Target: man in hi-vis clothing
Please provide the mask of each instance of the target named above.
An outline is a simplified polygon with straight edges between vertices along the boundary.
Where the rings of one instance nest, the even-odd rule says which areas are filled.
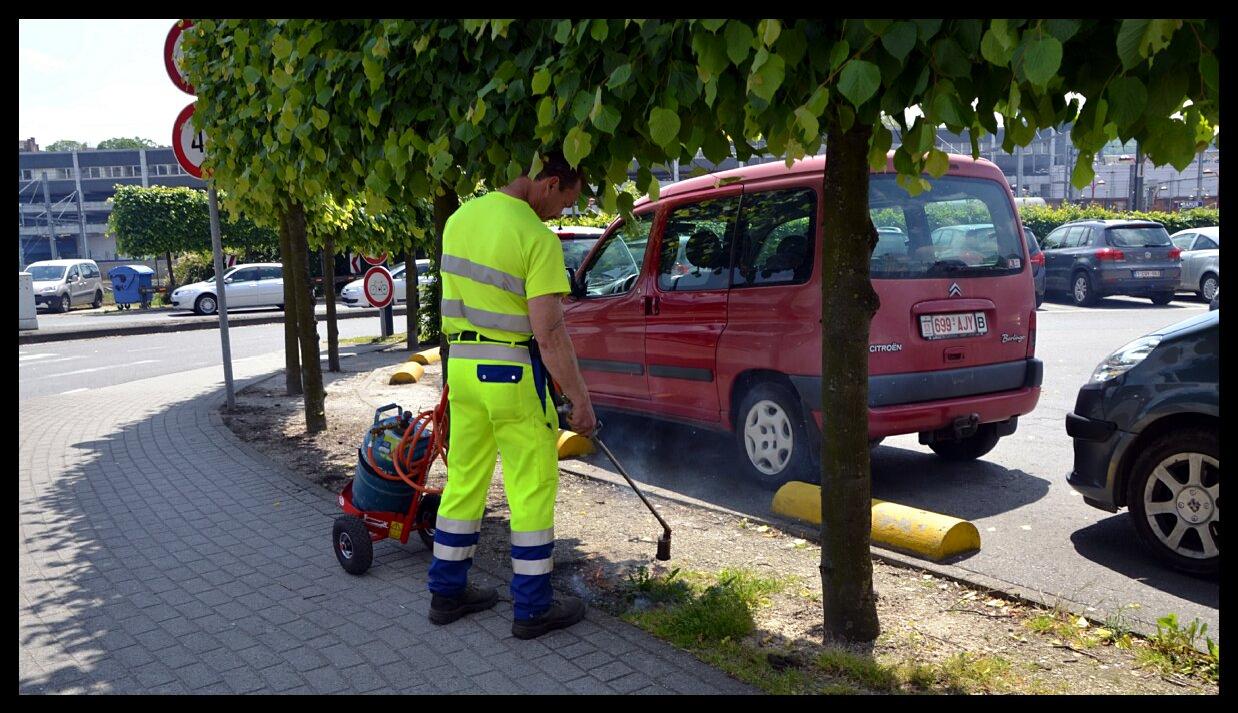
[[[490,608],[497,602],[496,590],[467,584],[467,575],[479,537],[486,499],[498,453],[502,456],[504,485],[510,510],[514,636],[525,640],[582,620],[586,605],[579,598],[553,595],[549,576],[553,568],[554,510],[558,480],[557,445],[559,419],[549,392],[551,372],[573,405],[567,422],[574,431],[589,436],[596,426],[596,418],[563,321],[561,297],[570,291],[559,238],[542,223],[578,201],[583,177],[556,151],[544,157],[544,168],[535,179],[525,175],[505,187],[463,204],[446,222],[440,268],[442,329],[450,342],[447,365],[451,426],[447,481],[439,505],[429,583],[432,598],[429,617],[434,624],[446,624],[466,614]]]

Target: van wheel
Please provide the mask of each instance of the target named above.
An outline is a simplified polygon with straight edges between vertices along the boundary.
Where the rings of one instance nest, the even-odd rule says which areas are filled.
[[[1195,574],[1214,574],[1219,570],[1219,440],[1217,431],[1200,428],[1188,428],[1165,434],[1149,443],[1134,461],[1126,493],[1129,512],[1138,535],[1157,557],[1176,569]]]
[[[217,304],[214,295],[201,295],[195,302],[194,311],[200,315],[213,315],[217,310]]]
[[[985,455],[993,449],[1000,438],[997,434],[996,424],[981,424],[972,436],[959,440],[943,440],[930,443],[929,447],[939,456],[949,461],[966,461],[975,460]]]
[[[1080,306],[1091,306],[1095,304],[1097,300],[1090,277],[1086,271],[1080,271],[1075,273],[1072,279],[1072,285],[1071,296],[1075,305]]]
[[[1215,275],[1211,273],[1206,273],[1201,280],[1200,287],[1199,296],[1207,302],[1211,302],[1216,293],[1219,288],[1219,278]]]
[[[102,291],[97,291],[93,302],[91,306],[96,309],[102,306],[104,298]]]
[[[1151,295],[1149,298],[1153,305],[1164,306],[1169,304],[1175,296],[1175,293],[1171,292],[1166,292],[1164,293],[1159,293]]]
[[[776,383],[764,382],[756,385],[745,394],[739,406],[736,433],[741,460],[750,477],[763,486],[772,489],[792,480],[805,479],[811,469],[810,446],[798,399],[784,387]]]

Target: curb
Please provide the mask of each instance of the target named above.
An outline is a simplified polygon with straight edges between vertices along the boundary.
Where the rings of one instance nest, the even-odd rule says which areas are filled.
[[[219,328],[219,321],[214,321],[172,322],[122,327],[93,328],[47,332],[32,331],[25,333],[19,332],[18,345],[79,340],[120,336],[214,329]],[[229,315],[229,328],[246,326],[284,323],[284,311],[276,315],[248,318],[238,318],[242,315]],[[355,311],[350,309],[347,313],[337,309],[336,320],[378,316],[377,311]],[[393,314],[400,315],[406,314],[406,309],[396,308]],[[316,321],[325,322],[325,315],[316,315]]]
[[[936,561],[955,556],[980,551],[981,542],[977,528],[970,522],[949,516],[894,503],[873,499],[871,513],[871,540],[897,550]],[[821,486],[792,480],[782,486],[774,496],[771,507],[775,513],[817,525],[821,525]]]

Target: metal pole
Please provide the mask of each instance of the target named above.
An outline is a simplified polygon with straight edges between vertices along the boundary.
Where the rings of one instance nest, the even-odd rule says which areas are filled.
[[[51,259],[59,259],[58,251],[56,243],[56,238],[52,224],[51,206],[49,184],[46,169],[42,177],[42,184],[44,199],[47,231],[49,239]]]
[[[1199,152],[1197,159],[1196,194],[1196,199],[1202,207],[1203,183],[1203,170],[1202,163],[1204,152]]]
[[[672,178],[674,182],[678,182],[680,180],[679,169],[679,160],[675,159],[672,163]]]
[[[1027,194],[1024,178],[1024,165],[1023,161],[1024,153],[1024,147],[1015,147],[1017,163],[1017,183],[1020,196]]]
[[[1134,170],[1134,183],[1133,210],[1141,210],[1143,207],[1144,176],[1143,165],[1143,156],[1141,148],[1137,143]]]
[[[208,184],[210,227],[212,242],[217,291],[217,298],[222,352],[228,410],[235,410],[235,398],[230,347],[226,297],[224,285],[224,266],[220,230],[217,193],[212,184]]]
[[[72,152],[75,185],[78,201],[79,232],[81,243],[81,248],[78,254],[86,258],[91,258],[86,230],[84,210],[84,196],[82,190],[81,175],[77,150]]]
[[[394,299],[393,302],[380,310],[380,328],[382,337],[390,337],[394,332],[393,311]]]

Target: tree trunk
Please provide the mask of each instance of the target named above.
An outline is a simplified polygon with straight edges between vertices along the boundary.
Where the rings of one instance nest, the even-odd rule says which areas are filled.
[[[325,239],[321,255],[323,275],[324,295],[326,302],[326,310],[328,342],[329,370],[333,372],[341,372],[338,348],[338,329],[336,313],[335,290],[335,256],[332,236],[328,235]]]
[[[297,316],[298,293],[295,288],[294,264],[288,229],[286,214],[281,214],[279,227],[280,249],[280,260],[283,267],[284,325],[286,395],[295,396],[303,393],[298,341]]]
[[[418,272],[416,268],[416,248],[411,246],[407,248],[405,257],[406,305],[407,351],[415,351],[419,345],[419,317],[420,309]]]
[[[441,263],[443,236],[443,230],[448,219],[459,206],[459,198],[453,188],[444,188],[444,193],[435,196],[433,204],[433,214],[434,230],[432,246],[432,259],[436,267],[440,267],[440,274],[433,287],[431,299],[435,309],[434,319],[441,319],[442,286]],[[439,341],[442,370],[441,374],[442,386],[446,386],[447,372],[447,364],[449,356],[449,347],[446,336],[440,329]]]
[[[318,335],[316,329],[309,264],[305,214],[302,206],[294,202],[285,213],[289,243],[292,254],[292,269],[284,273],[293,275],[297,302],[296,315],[302,360],[302,376],[304,388],[304,401],[307,433],[316,433],[326,429],[323,386]]]
[[[868,210],[869,172],[866,159],[871,128],[858,124],[845,133],[836,126],[829,127],[823,193],[824,242],[822,252],[822,405],[823,419],[821,456],[822,552],[821,569],[825,636],[860,642],[872,641],[880,632],[872,583],[870,453],[868,439],[868,350],[870,322],[880,303],[870,283],[869,259],[878,239]]]

